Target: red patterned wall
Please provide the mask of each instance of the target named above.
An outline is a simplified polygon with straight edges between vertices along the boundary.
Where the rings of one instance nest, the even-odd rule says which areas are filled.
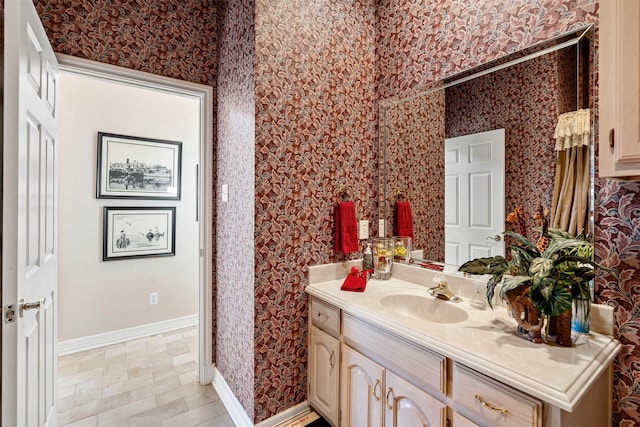
[[[230,197],[226,203],[220,203],[217,212],[217,239],[219,256],[217,260],[217,297],[216,366],[249,416],[253,418],[254,398],[254,262],[254,215],[255,195],[254,186],[255,128],[254,13],[254,0],[238,0],[217,3],[219,62],[217,88],[218,105],[217,110],[218,123],[217,158],[218,182],[216,194],[220,194],[222,184],[228,185]]]
[[[377,182],[376,126],[375,57],[375,0],[350,1],[256,0],[256,152],[255,307],[255,423],[306,400],[307,326],[306,266],[345,259],[344,254],[336,254],[333,249],[334,223],[333,212],[341,185],[351,186],[358,217],[372,219],[376,216],[375,186]]]

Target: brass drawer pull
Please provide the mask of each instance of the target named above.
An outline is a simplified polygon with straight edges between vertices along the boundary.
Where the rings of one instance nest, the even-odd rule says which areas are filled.
[[[376,391],[379,386],[382,391],[381,383],[379,379],[376,379],[376,382],[373,389],[373,396],[377,402],[378,401],[380,400],[380,396],[377,395]]]
[[[391,410],[393,410],[393,401],[395,401],[395,395],[392,388],[390,387],[389,386],[386,396],[386,403],[387,407]],[[392,404],[389,404],[389,398],[391,394],[392,400],[393,398]]]
[[[507,409],[498,407],[491,404],[485,401],[484,400],[479,394],[475,394],[475,399],[479,401],[482,405],[483,406],[491,410],[495,411],[500,412],[506,416],[509,412]]]

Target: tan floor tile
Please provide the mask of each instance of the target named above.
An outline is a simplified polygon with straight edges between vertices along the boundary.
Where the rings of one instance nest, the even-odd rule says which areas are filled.
[[[63,386],[58,386],[57,389],[57,398],[59,399],[71,396],[75,394],[76,390],[77,384],[71,384],[73,385]]]
[[[97,410],[97,401],[93,401],[82,405],[75,406],[71,409],[71,413],[69,419],[70,422],[73,423],[84,419],[93,416],[97,415],[98,411]]]
[[[156,399],[159,405],[164,404],[171,401],[188,396],[199,393],[202,386],[196,383],[197,384],[191,384],[180,387],[174,389],[161,394],[156,395]]]
[[[152,409],[134,415],[129,417],[129,426],[135,426],[162,425],[162,421],[173,417],[184,412],[188,411],[188,409],[184,399],[180,399],[163,404]]]
[[[186,403],[190,410],[219,400],[219,397],[211,385],[208,386],[201,386],[195,393],[188,395],[184,397]]]
[[[194,352],[189,352],[191,353],[186,353],[181,355],[172,357],[172,361],[175,367],[186,363],[192,362],[196,362],[197,364],[197,354]]]
[[[185,385],[193,383],[198,382],[198,376],[196,372],[187,372],[189,373],[182,374],[178,376],[182,385]]]
[[[195,337],[197,338],[198,336],[198,329],[195,327],[189,327],[191,328],[182,329],[181,331],[182,335],[184,338]]]
[[[97,412],[99,413],[108,411],[115,408],[129,404],[133,401],[131,396],[131,392],[128,391],[105,398],[100,400],[97,405]]]
[[[112,357],[118,355],[125,354],[128,350],[126,346],[126,343],[118,343],[104,348],[105,352],[105,357],[107,358]]]
[[[151,366],[137,366],[133,367],[129,367],[127,370],[128,377],[131,379],[142,375],[149,374],[153,374],[154,370]]]
[[[197,362],[191,362],[176,366],[156,368],[153,369],[153,373],[155,381],[160,381],[171,376],[181,375],[182,374],[192,372],[197,372]]]
[[[174,376],[168,378],[161,381],[154,381],[154,383],[130,390],[132,401],[144,399],[148,397],[154,397],[157,395],[162,394],[180,387],[181,385],[178,377]]]
[[[127,421],[130,416],[146,411],[157,406],[156,402],[154,398],[150,398],[133,402],[129,404],[106,411],[98,414],[98,426],[111,426],[128,425]]]
[[[60,357],[58,361],[58,380],[57,425],[62,426],[86,426],[107,425],[111,427],[144,426],[160,426],[163,420],[172,419],[174,424],[180,419],[186,422],[185,427],[196,425],[205,426],[234,426],[229,416],[212,386],[200,386],[197,377],[197,327],[192,327],[88,351]]]
[[[70,423],[71,410],[66,411],[62,411],[61,412],[59,408],[56,409],[58,410],[57,417],[57,422],[58,426],[64,426]]]
[[[177,355],[188,353],[193,351],[190,349],[188,344],[181,341],[180,341],[178,342],[177,342],[166,344],[167,350],[167,354],[170,356],[179,356]]]
[[[99,367],[92,370],[65,376],[60,376],[58,379],[58,386],[66,387],[67,386],[76,384],[100,377],[104,374],[104,367]]]
[[[66,425],[66,427],[97,427],[98,425],[97,417],[98,416],[94,415],[93,416],[85,418],[75,422]]]
[[[135,389],[136,388],[151,384],[154,382],[152,374],[147,374],[127,380],[107,385],[102,390],[102,397],[104,398],[116,395],[117,394]]]
[[[229,415],[225,413],[216,417],[207,420],[201,423],[195,425],[194,427],[235,427],[235,423],[234,423]]]
[[[192,426],[217,417],[224,413],[216,403],[212,403],[198,407],[178,415],[171,418],[167,418],[162,424],[163,427],[179,427]]]

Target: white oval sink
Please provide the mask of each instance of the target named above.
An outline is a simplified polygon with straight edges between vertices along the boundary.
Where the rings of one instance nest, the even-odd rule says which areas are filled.
[[[456,306],[452,302],[439,299],[406,294],[394,294],[382,298],[380,302],[383,306],[397,314],[424,321],[436,323],[458,323],[466,320],[469,317],[466,311]]]

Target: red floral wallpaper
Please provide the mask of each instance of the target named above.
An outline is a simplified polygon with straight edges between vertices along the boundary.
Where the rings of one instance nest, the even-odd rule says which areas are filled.
[[[344,255],[334,253],[334,211],[340,186],[346,185],[352,187],[357,217],[374,220],[377,210],[375,187],[377,183],[376,123],[375,40],[375,0],[350,1],[257,0],[255,12],[256,88],[256,140],[255,317],[255,423],[306,400],[307,326],[306,266],[346,259]]]
[[[217,90],[218,139],[217,143],[218,195],[223,184],[228,185],[230,197],[226,203],[219,203],[217,213],[217,269],[217,301],[216,366],[249,416],[253,419],[254,397],[254,266],[254,231],[255,179],[254,168],[255,146],[255,108],[254,35],[254,0],[218,2],[218,51],[219,60]]]
[[[394,230],[394,209],[398,192],[402,191],[407,200],[411,203],[414,231],[413,248],[423,250],[424,259],[444,261],[444,151],[443,142],[445,138],[445,93],[440,84],[430,87],[425,87],[422,93],[409,96],[403,100],[388,99],[380,102],[380,138],[385,148],[383,174],[388,185],[380,191],[387,191],[382,202],[386,208],[386,219],[390,225],[389,230]],[[386,235],[393,235],[390,231]]]

